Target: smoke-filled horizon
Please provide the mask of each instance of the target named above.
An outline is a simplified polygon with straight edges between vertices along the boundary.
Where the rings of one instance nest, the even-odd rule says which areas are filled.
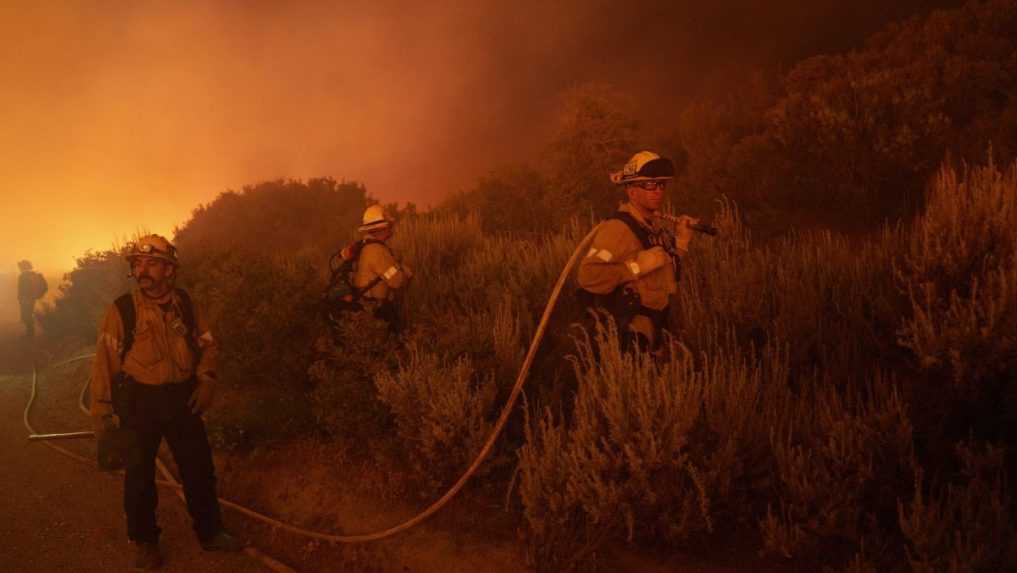
[[[616,86],[634,98],[646,123],[672,118],[716,70],[737,66],[787,67],[809,55],[852,48],[886,23],[958,0],[905,0],[885,7],[880,0],[853,2],[830,0],[623,2],[568,0],[556,3],[524,2],[152,2],[5,3],[1,8],[0,167],[5,176],[4,217],[0,224],[0,267],[13,270],[16,261],[27,257],[43,270],[65,270],[87,249],[102,249],[142,228],[171,235],[197,205],[213,200],[220,192],[271,179],[327,176],[363,182],[379,200],[433,205],[452,190],[468,188],[477,177],[499,165],[529,159],[544,145],[556,100],[570,87],[596,81]]]

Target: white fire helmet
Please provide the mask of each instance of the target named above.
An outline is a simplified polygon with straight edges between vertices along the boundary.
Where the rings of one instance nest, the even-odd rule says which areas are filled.
[[[631,157],[622,170],[610,174],[611,181],[616,184],[623,185],[628,183],[653,180],[663,180],[672,179],[675,174],[674,164],[670,159],[662,157],[652,151],[640,151]]]

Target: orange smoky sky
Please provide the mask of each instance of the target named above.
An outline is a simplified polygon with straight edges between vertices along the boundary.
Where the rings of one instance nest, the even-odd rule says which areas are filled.
[[[557,98],[564,89],[589,80],[616,84],[653,108],[678,104],[713,66],[740,60],[782,62],[827,49],[842,49],[885,21],[905,15],[931,2],[906,1],[892,13],[877,0],[795,2],[617,2],[572,0],[557,2],[300,2],[238,1],[181,2],[85,1],[40,2],[11,0],[0,4],[0,162],[4,205],[0,229],[0,267],[10,273],[20,258],[32,259],[43,271],[63,272],[87,249],[103,249],[141,229],[170,234],[198,204],[212,201],[219,192],[270,179],[326,176],[362,182],[380,200],[434,204],[449,191],[468,187],[477,176],[501,164],[525,159],[540,149]]]

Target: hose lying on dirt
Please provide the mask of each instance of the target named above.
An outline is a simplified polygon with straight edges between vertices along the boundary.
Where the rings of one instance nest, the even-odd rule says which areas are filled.
[[[243,514],[272,526],[301,536],[334,543],[360,543],[384,539],[414,527],[444,507],[465,485],[489,454],[505,425],[520,394],[551,316],[565,284],[581,253],[585,252],[599,226],[591,230],[578,244],[562,271],[549,298],[514,385],[495,425],[477,456],[453,486],[441,497],[415,516],[395,526],[376,532],[352,535],[340,535],[315,531],[284,523],[220,497],[221,504]],[[159,470],[170,479],[157,480],[157,483],[180,490],[181,486],[175,481],[160,461]],[[28,422],[28,413],[35,396],[35,374],[33,371],[33,385],[31,397],[25,411],[24,422],[30,433],[35,433]],[[95,462],[47,442],[47,446],[86,463]],[[51,366],[54,367],[89,358],[94,355],[76,357]],[[79,405],[87,413],[87,409]],[[81,397],[85,391],[83,387]]]

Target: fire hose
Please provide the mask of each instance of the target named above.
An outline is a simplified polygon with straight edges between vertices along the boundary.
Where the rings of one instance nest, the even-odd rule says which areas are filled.
[[[585,252],[596,231],[596,227],[581,240],[562,271],[545,307],[544,311],[510,395],[485,443],[473,461],[451,488],[442,496],[415,516],[395,526],[376,532],[352,535],[343,535],[314,531],[282,522],[220,497],[221,504],[249,517],[300,536],[333,543],[361,543],[384,539],[414,527],[441,509],[458,494],[489,454],[506,423],[520,394],[540,343],[544,335],[551,315],[567,279],[580,255]],[[24,423],[31,435],[30,439],[43,441],[48,446],[85,463],[95,462],[48,442],[51,439],[62,439],[70,436],[37,434],[29,423],[28,415],[36,395],[37,373],[33,370],[32,392],[24,414]],[[159,461],[159,471],[170,479],[157,480],[158,484],[181,490],[180,486]],[[95,356],[90,354],[69,359],[51,366],[56,367]],[[91,432],[82,432],[85,437]]]
[[[75,439],[94,437],[94,432],[89,431],[54,434],[37,434],[29,421],[29,414],[36,398],[38,385],[38,370],[33,362],[31,393],[23,414],[23,422],[29,433],[29,441],[40,441],[50,448],[78,461],[88,464],[94,464],[95,460],[81,456],[62,447],[48,442],[52,440]],[[258,560],[277,573],[297,573],[293,569],[263,553],[254,547],[248,545],[243,551],[250,556]],[[157,479],[156,483],[161,486],[173,488],[177,496],[183,499],[182,487],[157,456],[156,461],[158,469],[165,479]],[[75,357],[49,366],[53,368],[92,358],[95,354],[88,354]],[[87,415],[88,411],[83,404],[83,399],[88,386],[89,378],[85,383],[79,396],[79,408]],[[231,501],[220,498],[219,500],[222,505],[236,509],[250,511]]]
[[[483,446],[470,465],[446,493],[422,511],[408,520],[384,530],[365,534],[343,535],[314,531],[282,522],[220,497],[221,504],[249,517],[294,534],[327,542],[348,544],[375,541],[390,537],[418,525],[441,509],[458,494],[489,454],[508,420],[525,382],[538,348],[566,281],[580,256],[591,242],[601,223],[588,232],[574,250],[559,276],[546,304],[545,308],[511,392],[493,428]],[[156,481],[161,485],[172,487],[178,490],[182,488],[159,461],[159,470],[167,479]],[[25,411],[24,422],[30,433],[35,434],[28,421],[28,413],[36,394],[36,374],[33,370],[33,384],[31,397]],[[72,457],[88,463],[93,462],[48,442],[47,445]],[[89,358],[95,355],[77,357],[58,363],[54,367]],[[716,234],[715,228],[703,226],[713,231],[701,230],[710,234]],[[46,439],[37,435],[34,439]]]

